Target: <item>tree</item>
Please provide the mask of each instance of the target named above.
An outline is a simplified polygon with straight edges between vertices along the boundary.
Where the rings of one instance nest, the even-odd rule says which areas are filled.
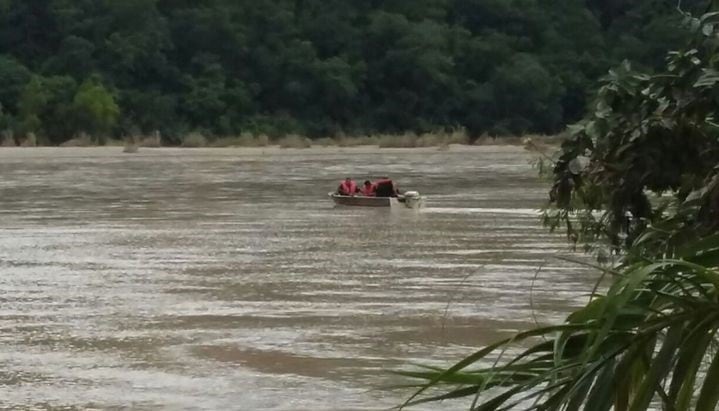
[[[12,128],[20,135],[31,133],[41,137],[42,141],[54,144],[61,143],[76,133],[73,122],[72,103],[78,88],[77,84],[72,77],[64,76],[56,76],[44,77],[35,74],[30,81],[24,87],[18,99],[18,112]]]
[[[412,22],[403,15],[381,11],[373,15],[367,34],[367,42],[365,46],[365,59],[367,63],[367,86],[370,99],[377,107],[375,116],[378,128],[384,129],[425,131],[433,125],[449,123],[448,114],[436,109],[443,106],[437,103],[451,95],[452,83],[453,60],[449,53],[446,26],[429,21]]]
[[[15,113],[17,106],[17,100],[25,84],[30,80],[31,76],[30,71],[23,65],[14,58],[0,54],[0,105],[2,105],[7,113]]]
[[[97,66],[94,55],[96,51],[95,45],[86,39],[72,35],[64,38],[57,54],[47,60],[43,65],[43,71],[47,73],[71,75],[73,78],[80,79],[86,78],[95,70]]]
[[[176,95],[163,93],[157,90],[147,90],[147,91],[131,89],[121,92],[119,99],[119,103],[122,107],[126,107],[123,111],[123,134],[134,134],[138,132],[149,133],[156,131],[160,131],[162,135],[174,135],[178,133],[181,121],[178,115],[179,97]]]
[[[35,75],[25,87],[19,99],[18,106],[20,122],[18,131],[23,135],[30,133],[38,134],[42,134],[42,129],[43,125],[40,118],[47,105],[49,98],[47,91],[43,88],[42,80]]]
[[[120,114],[120,110],[113,95],[107,90],[97,78],[90,78],[81,84],[73,99],[72,108],[78,129],[90,133],[102,141],[112,130],[117,123],[118,118]]]
[[[57,43],[60,39],[55,34],[55,22],[51,14],[50,4],[53,0],[39,0],[17,1],[7,1],[0,8],[0,50],[16,57],[28,66],[34,66],[49,57],[57,47]]]
[[[518,54],[497,70],[491,81],[494,92],[494,102],[495,118],[498,123],[506,122],[507,132],[519,135],[523,134],[530,130],[536,130],[547,133],[557,129],[561,123],[563,116],[560,98],[563,92],[560,85],[535,57],[529,54]]]
[[[120,111],[115,132],[163,130],[171,134],[199,128],[210,134],[231,134],[261,126],[277,133],[306,133],[313,136],[383,132],[424,131],[462,126],[473,134],[556,133],[585,114],[597,77],[626,57],[633,57],[636,67],[649,71],[661,66],[663,48],[684,43],[688,34],[669,23],[677,20],[674,2],[650,0],[618,1],[534,0],[389,0],[385,1],[313,0],[0,0],[0,99],[8,124],[18,124],[17,99],[33,74],[43,78],[70,77],[81,83],[96,72],[116,95]],[[682,8],[698,10],[705,0],[682,0]],[[520,76],[537,74],[544,82],[533,82]],[[521,113],[509,108],[517,101],[522,102]],[[39,117],[49,135],[48,122]]]
[[[52,144],[59,144],[74,136],[78,131],[74,122],[73,101],[78,89],[78,84],[72,77],[66,76],[49,76],[41,79],[43,89],[47,93],[48,99],[43,111],[41,115],[41,119],[45,135],[43,137]]]

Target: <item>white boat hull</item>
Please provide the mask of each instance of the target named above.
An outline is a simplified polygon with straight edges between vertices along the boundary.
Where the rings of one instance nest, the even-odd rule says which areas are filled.
[[[328,193],[336,205],[341,206],[370,207],[380,208],[381,207],[393,207],[417,209],[422,207],[424,200],[420,195],[392,197],[376,197],[354,196],[345,196],[334,193]]]

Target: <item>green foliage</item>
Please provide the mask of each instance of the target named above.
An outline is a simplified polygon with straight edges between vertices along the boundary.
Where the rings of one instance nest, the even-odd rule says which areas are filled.
[[[713,349],[719,327],[719,271],[719,236],[714,236],[701,243],[694,243],[669,259],[625,265],[604,273],[617,278],[608,292],[597,296],[585,307],[573,313],[565,324],[527,331],[478,351],[449,368],[402,372],[406,376],[427,381],[405,405],[465,397],[476,397],[472,410],[513,410],[517,409],[622,411],[650,409],[650,404],[661,402],[663,409],[713,411],[717,405],[716,387],[719,382],[719,360]],[[511,344],[535,342],[518,355],[507,358],[503,353]],[[437,392],[432,389],[447,385],[454,388]]]
[[[270,0],[206,0],[195,2],[176,0],[79,1],[75,0],[1,0],[0,5],[0,101],[3,107],[2,126],[21,132],[32,130],[53,143],[63,142],[84,130],[116,136],[160,131],[167,142],[181,143],[181,136],[194,129],[209,135],[266,134],[277,138],[291,133],[315,136],[420,133],[460,126],[476,137],[486,132],[495,135],[529,132],[554,133],[582,117],[595,80],[610,67],[627,57],[637,58],[642,69],[661,65],[660,49],[685,42],[686,31],[674,28],[679,16],[670,2],[597,2],[517,0],[400,0],[364,2],[345,0],[274,1]],[[21,113],[18,106],[21,93],[34,75],[43,84],[61,79],[83,84],[98,75],[120,110],[116,117],[99,121],[86,104],[75,117],[74,92],[69,103],[57,89],[47,92],[47,103],[35,114]],[[685,0],[683,7],[694,9],[701,1]],[[58,123],[57,118],[75,119]]]
[[[665,68],[655,74],[638,73],[626,62],[604,78],[591,112],[585,121],[572,128],[573,136],[563,144],[561,155],[554,171],[555,181],[551,199],[553,207],[546,215],[546,222],[555,228],[564,223],[574,241],[589,243],[604,239],[614,247],[630,246],[643,234],[642,245],[648,240],[647,227],[671,233],[683,242],[687,235],[700,236],[716,230],[719,213],[719,168],[719,127],[716,122],[719,75],[719,56],[717,52],[715,27],[719,17],[708,13],[701,19],[687,18],[687,24],[695,26],[695,40],[688,50],[668,53]]]
[[[719,404],[719,356],[716,351],[719,327],[719,237],[716,233],[719,213],[719,129],[716,123],[719,76],[719,12],[710,12],[697,19],[685,14],[685,24],[692,29],[692,41],[686,50],[668,53],[665,68],[652,74],[635,71],[626,62],[605,77],[588,117],[572,129],[572,137],[564,142],[553,172],[554,186],[550,194],[553,207],[544,218],[555,228],[564,223],[572,240],[591,245],[604,241],[621,253],[620,264],[611,268],[596,267],[602,272],[587,305],[571,314],[563,325],[529,330],[478,351],[450,367],[400,373],[423,381],[406,405],[466,397],[473,398],[470,410],[503,410],[524,409],[553,410],[642,411],[650,409],[713,411]],[[521,353],[507,358],[504,353],[515,343],[524,343]],[[606,292],[599,292],[605,276],[612,279]]]
[[[86,39],[73,35],[68,35],[62,42],[57,54],[49,58],[43,65],[43,71],[47,73],[59,73],[71,76],[76,79],[82,79],[91,75],[95,62],[94,56],[96,49],[95,45]]]
[[[183,136],[182,143],[182,147],[195,148],[199,148],[207,146],[207,141],[206,137],[202,134],[197,132],[193,132]]]
[[[36,76],[24,87],[18,102],[18,107],[20,122],[19,128],[22,134],[33,133],[37,133],[41,131],[42,125],[40,118],[41,114],[45,109],[49,99],[49,95],[44,87],[40,78]]]
[[[15,59],[9,56],[4,55],[0,55],[0,103],[7,114],[13,114],[17,112],[17,101],[24,86],[31,79],[31,72],[23,65]]]
[[[277,141],[281,148],[295,148],[299,149],[306,148],[310,148],[312,144],[311,140],[308,139],[301,136],[295,135],[289,135]]]
[[[497,116],[506,120],[497,124],[498,127],[505,127],[509,133],[520,135],[533,130],[555,130],[560,126],[562,119],[562,108],[560,102],[562,90],[553,88],[558,87],[545,67],[530,54],[517,54],[499,68],[492,80],[491,85],[494,91],[494,108],[497,112]]]
[[[72,110],[79,129],[100,137],[105,137],[116,124],[120,113],[120,108],[116,103],[113,95],[96,79],[92,78],[85,81],[79,88],[73,99]]]
[[[57,143],[64,141],[75,133],[76,125],[73,119],[72,101],[77,90],[77,85],[73,79],[69,77],[57,76],[49,77],[33,76],[21,91],[17,105],[17,121],[15,127],[19,135],[24,135],[31,133],[43,136],[51,136],[50,143]]]

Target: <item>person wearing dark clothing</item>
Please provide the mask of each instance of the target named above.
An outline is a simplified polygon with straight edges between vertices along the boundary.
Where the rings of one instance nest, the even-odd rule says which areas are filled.
[[[378,197],[397,197],[398,194],[393,182],[390,179],[384,178],[379,180],[374,183],[375,189],[375,195]]]

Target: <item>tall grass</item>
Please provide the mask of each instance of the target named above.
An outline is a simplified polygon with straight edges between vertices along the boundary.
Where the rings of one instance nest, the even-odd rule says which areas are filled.
[[[393,135],[382,135],[378,136],[378,146],[381,148],[412,148],[417,147],[418,136],[414,134],[408,133],[403,134]]]
[[[193,132],[183,136],[181,146],[188,148],[199,148],[207,146],[207,138],[202,134],[198,132]]]
[[[124,139],[108,138],[104,140],[104,144],[101,144],[107,147],[124,147],[130,139]]]
[[[481,146],[490,145],[497,146],[519,146],[523,144],[523,140],[527,137],[521,136],[507,136],[495,137],[484,134],[474,141],[474,145]]]
[[[378,145],[382,148],[405,148],[428,147],[447,147],[453,144],[469,144],[470,138],[464,129],[459,129],[448,132],[441,131],[437,132],[419,134],[407,133],[396,135],[380,135]]]
[[[200,132],[193,132],[180,137],[180,147],[213,147],[217,148],[232,147],[264,147],[274,145],[284,148],[339,147],[377,146],[381,148],[422,148],[437,147],[441,149],[447,149],[452,145],[464,145],[471,144],[471,140],[464,129],[418,134],[411,133],[395,134],[384,134],[360,136],[351,136],[341,135],[334,138],[327,137],[314,139],[310,139],[305,136],[291,134],[274,141],[264,134],[256,135],[249,133],[243,133],[237,136],[208,137]],[[111,138],[95,138],[85,133],[81,133],[75,137],[61,144],[62,147],[87,147],[100,145],[113,146],[124,146],[125,141]],[[474,142],[475,145],[512,145],[521,146],[526,139],[522,137],[507,137],[495,138],[484,136]],[[131,136],[139,147],[164,147],[161,135],[157,132],[152,135],[144,136],[139,134]],[[556,144],[557,138],[545,136],[531,136],[533,140],[539,144]],[[14,139],[5,133],[0,141],[0,145],[10,146],[14,144]],[[23,145],[31,145],[32,140],[37,144],[37,139],[33,137]]]
[[[162,142],[161,133],[157,132],[150,136],[138,137],[134,137],[134,141],[139,141],[139,147],[156,148],[162,146]]]
[[[10,130],[6,130],[1,133],[0,134],[0,146],[5,147],[15,147],[16,143],[14,139],[14,133]]]
[[[379,144],[379,140],[378,136],[359,136],[351,137],[342,135],[335,139],[336,144],[341,147],[371,146]]]
[[[616,279],[610,289],[604,294],[593,293],[592,301],[585,307],[572,313],[564,324],[527,331],[479,350],[448,368],[430,368],[399,373],[405,376],[424,381],[404,406],[466,397],[471,410],[501,410],[534,409],[541,410],[636,411],[649,409],[651,404],[660,404],[664,410],[685,410],[714,411],[719,403],[719,358],[717,332],[719,324],[719,234],[683,247],[667,259],[627,263],[615,269],[604,269],[602,274]],[[513,346],[519,348],[535,341],[517,355],[507,356],[504,351]]]
[[[26,134],[24,139],[22,140],[21,145],[23,147],[35,147],[38,145],[38,141],[37,136],[33,133],[31,132]]]
[[[243,133],[238,136],[228,137],[221,137],[210,143],[210,146],[215,147],[264,147],[270,145],[270,140],[268,136],[263,134],[258,135],[254,135],[250,133]]]
[[[139,148],[137,144],[133,144],[127,143],[123,148],[123,153],[132,154],[138,153],[139,152]]]
[[[86,147],[96,145],[91,136],[86,133],[81,133],[75,137],[65,142],[59,145],[62,147]]]
[[[312,141],[308,138],[297,135],[288,135],[277,141],[278,145],[282,148],[294,148],[299,149],[310,148],[312,145]]]
[[[137,142],[137,140],[134,136],[130,136],[126,138],[124,142],[123,153],[132,154],[139,152],[139,146]]]
[[[311,145],[314,147],[315,146],[325,147],[338,146],[338,141],[332,138],[319,138],[311,141]]]

